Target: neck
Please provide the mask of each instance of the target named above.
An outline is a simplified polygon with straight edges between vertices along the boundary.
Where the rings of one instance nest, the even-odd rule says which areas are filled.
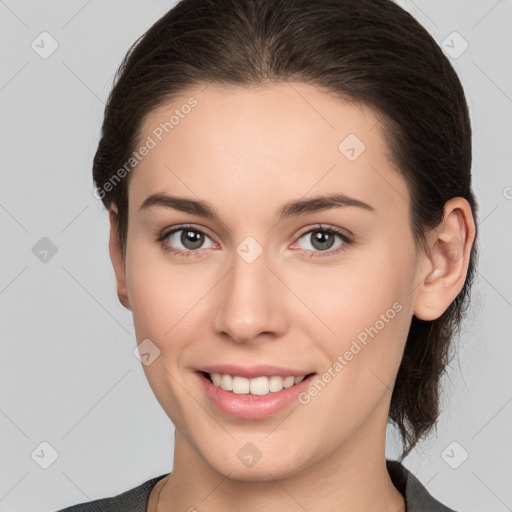
[[[175,441],[174,470],[162,483],[159,492],[158,506],[153,507],[157,512],[196,511],[222,512],[226,510],[293,512],[335,510],[341,512],[402,512],[406,510],[403,496],[394,486],[386,469],[385,448],[385,428],[376,429],[367,423],[347,444],[341,446],[326,457],[285,478],[277,479],[269,475],[268,479],[256,481],[236,480],[220,473],[204,460],[180,432],[176,430]]]

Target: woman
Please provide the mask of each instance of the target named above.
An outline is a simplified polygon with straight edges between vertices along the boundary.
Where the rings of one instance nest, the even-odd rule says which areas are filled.
[[[110,213],[110,249],[120,303],[132,311],[140,357],[151,388],[175,427],[174,470],[115,497],[69,507],[65,511],[256,510],[424,511],[449,509],[434,498],[400,462],[434,426],[438,415],[439,381],[448,360],[450,341],[462,319],[475,266],[476,206],[471,189],[471,129],[464,93],[456,73],[433,39],[410,15],[389,0],[181,0],[134,45],[122,63],[108,103],[93,170],[97,193]],[[404,447],[400,461],[385,460],[385,434],[388,420],[400,431]]]

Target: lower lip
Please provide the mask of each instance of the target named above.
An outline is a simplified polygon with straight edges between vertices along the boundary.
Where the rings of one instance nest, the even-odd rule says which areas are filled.
[[[273,415],[285,408],[295,401],[298,403],[298,395],[302,392],[306,390],[315,374],[311,374],[301,382],[290,387],[277,392],[271,392],[266,395],[238,394],[225,390],[220,387],[216,386],[202,373],[198,372],[204,391],[213,404],[223,413],[232,416],[244,419],[262,419]]]

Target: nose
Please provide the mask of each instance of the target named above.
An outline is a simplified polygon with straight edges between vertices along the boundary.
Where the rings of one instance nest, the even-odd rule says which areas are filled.
[[[286,289],[276,276],[275,271],[270,269],[264,251],[255,261],[247,262],[236,253],[233,258],[233,266],[221,283],[216,306],[216,313],[213,324],[216,334],[240,343],[261,342],[263,338],[270,339],[277,339],[285,333],[288,327],[288,320],[285,301]]]

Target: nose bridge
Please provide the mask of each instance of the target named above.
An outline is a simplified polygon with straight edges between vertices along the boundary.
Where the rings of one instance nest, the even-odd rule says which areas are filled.
[[[257,245],[251,240],[245,240],[237,248],[233,256],[232,267],[224,282],[220,300],[218,306],[215,327],[217,333],[224,333],[236,341],[241,342],[248,342],[257,337],[262,333],[277,335],[284,327],[284,319],[281,308],[282,301],[277,300],[278,293],[276,279],[272,272],[267,268],[268,262],[267,254],[261,246]]]

